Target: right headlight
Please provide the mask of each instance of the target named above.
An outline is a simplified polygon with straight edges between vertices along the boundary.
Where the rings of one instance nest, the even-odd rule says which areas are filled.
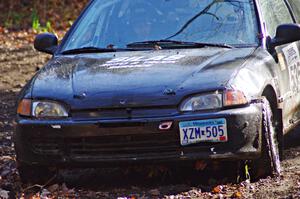
[[[29,99],[22,99],[18,106],[18,113],[19,115],[28,116],[32,116],[38,118],[55,118],[68,117],[69,115],[67,109],[61,104],[57,102],[51,101],[37,100],[39,101],[33,101]]]
[[[66,109],[60,104],[56,102],[44,101],[34,101],[32,104],[32,116],[39,118],[45,118],[49,117],[53,118],[62,117],[68,117],[68,113]]]

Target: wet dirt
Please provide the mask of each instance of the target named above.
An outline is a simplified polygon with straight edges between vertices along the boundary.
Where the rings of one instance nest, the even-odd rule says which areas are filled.
[[[61,172],[59,179],[45,186],[41,185],[32,186],[21,184],[16,167],[15,156],[12,140],[12,136],[16,106],[15,104],[17,97],[19,91],[34,74],[38,68],[43,66],[50,57],[47,55],[36,52],[31,46],[26,45],[17,49],[12,48],[0,47],[0,198],[19,198],[23,197],[52,198],[64,197],[75,198],[265,198],[300,198],[300,130],[298,129],[289,134],[285,139],[285,143],[284,158],[282,162],[282,176],[278,177],[267,177],[256,182],[243,181],[237,184],[234,176],[235,166],[222,166],[221,173],[216,173],[211,171],[195,172],[190,172],[185,169],[181,169],[170,172],[160,168],[158,172],[150,169],[153,177],[149,178],[149,173],[129,172],[131,174],[125,174],[124,170],[120,169],[105,171],[101,170],[74,170]]]

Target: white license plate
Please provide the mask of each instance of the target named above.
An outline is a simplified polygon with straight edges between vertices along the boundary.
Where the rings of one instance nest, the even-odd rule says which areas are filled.
[[[201,142],[226,142],[228,141],[227,130],[226,119],[222,118],[223,119],[216,119],[202,120],[192,121],[180,122],[179,124],[181,145],[184,146]]]

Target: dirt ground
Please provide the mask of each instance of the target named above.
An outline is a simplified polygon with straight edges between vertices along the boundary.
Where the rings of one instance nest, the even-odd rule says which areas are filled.
[[[189,173],[181,171],[167,177],[155,177],[154,180],[142,175],[128,174],[122,174],[118,175],[118,171],[101,172],[95,171],[81,171],[75,175],[68,176],[68,172],[63,173],[60,181],[52,182],[46,185],[22,185],[19,178],[16,168],[15,157],[12,140],[12,136],[15,111],[15,102],[19,91],[32,76],[35,72],[37,68],[42,66],[50,56],[38,53],[29,45],[25,45],[14,48],[0,45],[0,198],[20,198],[24,197],[43,198],[154,198],[249,198],[300,198],[300,136],[296,136],[298,130],[292,133],[286,140],[285,144],[286,148],[284,152],[285,156],[282,162],[283,170],[282,176],[273,178],[269,177],[255,182],[246,181],[238,183],[229,178],[219,177],[211,177],[214,175],[199,175],[199,180],[193,176],[193,180],[189,180]],[[226,167],[224,173],[228,173],[230,167]]]

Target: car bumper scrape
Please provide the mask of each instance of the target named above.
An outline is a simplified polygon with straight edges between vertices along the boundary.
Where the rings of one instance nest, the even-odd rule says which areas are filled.
[[[75,165],[86,166],[99,164],[101,166],[108,164],[125,163],[136,163],[146,161],[156,162],[161,161],[168,161],[210,159],[225,159],[229,160],[246,159],[253,159],[259,157],[260,153],[261,127],[261,105],[257,104],[252,104],[246,107],[232,109],[215,112],[178,114],[177,116],[158,118],[110,120],[84,122],[72,121],[71,120],[50,122],[24,119],[19,120],[14,138],[16,143],[16,149],[18,161],[28,164],[65,165]],[[207,142],[184,146],[180,146],[179,122],[186,121],[214,119],[225,118],[227,122],[228,142],[212,143]],[[172,129],[162,131],[158,128],[161,121],[173,121]]]

